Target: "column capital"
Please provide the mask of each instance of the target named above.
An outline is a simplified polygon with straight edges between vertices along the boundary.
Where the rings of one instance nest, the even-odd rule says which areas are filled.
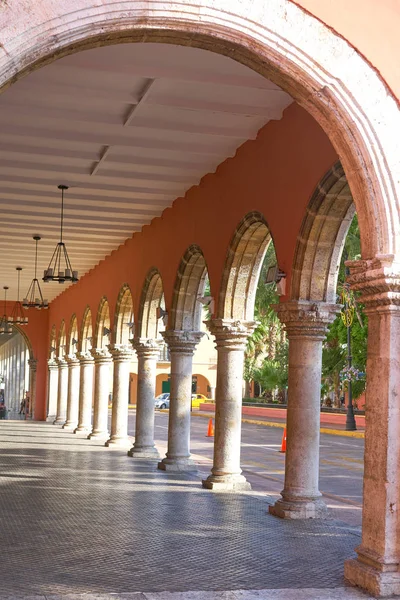
[[[180,330],[167,330],[161,333],[169,348],[170,352],[188,354],[193,354],[197,346],[204,334],[204,332]]]
[[[55,359],[56,365],[57,363],[58,368],[67,368],[67,363],[65,359],[65,357],[59,357]]]
[[[255,321],[248,321],[217,318],[205,322],[211,334],[215,336],[216,346],[219,349],[244,351],[245,350],[248,338],[253,332],[256,326]]]
[[[57,363],[55,359],[48,359],[47,363],[48,365],[48,369],[50,370],[54,370],[58,369],[58,367]]]
[[[120,362],[131,362],[133,355],[133,350],[131,346],[120,344],[109,344],[107,347],[112,357],[113,361]]]
[[[303,300],[297,300],[275,305],[274,309],[277,313],[279,318],[284,325],[289,339],[304,338],[310,338],[316,340],[324,340],[329,326],[335,319],[342,306],[323,302],[315,302]]]
[[[85,365],[94,363],[93,362],[93,358],[89,350],[86,352],[78,352],[76,353],[76,357],[79,361],[80,365]]]
[[[110,353],[107,348],[93,348],[89,351],[91,355],[94,360],[95,364],[106,363],[110,363],[112,359],[112,355]]]
[[[68,365],[68,367],[75,367],[79,366],[80,362],[76,354],[65,355],[65,359]]]
[[[159,339],[145,338],[135,338],[131,343],[138,356],[151,359],[151,358],[158,359],[159,357],[160,350],[163,340]]]
[[[350,276],[346,279],[350,285],[352,290],[360,294],[360,301],[365,305],[365,312],[388,311],[400,311],[400,262],[396,261],[394,255],[377,255],[374,259],[353,261],[347,261],[346,264],[350,271]]]
[[[28,359],[28,364],[30,368],[32,371],[36,371],[37,369],[37,363],[38,363],[37,359],[33,358],[29,358],[31,359]]]

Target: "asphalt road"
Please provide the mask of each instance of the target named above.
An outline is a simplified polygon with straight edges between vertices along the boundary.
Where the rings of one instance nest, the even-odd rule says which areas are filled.
[[[320,489],[333,517],[341,519],[354,526],[361,526],[361,518],[364,440],[333,435],[322,435],[320,449]],[[279,452],[281,445],[282,429],[242,423],[241,463],[243,473],[251,484],[254,492],[269,497],[269,501],[277,499],[283,486],[285,455]],[[213,438],[206,438],[208,419],[193,416],[191,423],[191,450],[193,458],[198,463],[200,475],[204,479],[209,473],[212,465],[213,447]],[[155,430],[156,444],[163,458],[167,446],[168,414],[156,411]],[[129,411],[129,435],[134,435],[135,411]]]

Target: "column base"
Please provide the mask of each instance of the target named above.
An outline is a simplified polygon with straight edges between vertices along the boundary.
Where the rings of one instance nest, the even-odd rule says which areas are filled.
[[[77,427],[77,423],[70,423],[66,422],[62,427],[64,430],[68,430],[75,431],[76,427]]]
[[[54,426],[55,425],[61,425],[65,424],[65,418],[59,417],[57,418],[53,421]]]
[[[243,475],[234,474],[220,475],[215,475],[211,474],[207,479],[202,481],[203,488],[212,490],[221,491],[242,491],[251,490],[251,485],[246,479]]]
[[[273,506],[269,506],[269,513],[275,516],[285,519],[307,519],[328,518],[328,510],[326,504],[320,499],[306,499],[303,501],[299,500],[293,501],[287,501],[283,499],[279,499]]]
[[[124,438],[111,438],[105,442],[105,446],[107,447],[111,447],[124,448],[128,449],[131,447],[132,443],[130,439],[126,437],[122,437]]]
[[[46,417],[46,422],[49,422],[54,424],[54,423],[56,419],[56,415],[50,415]]]
[[[93,439],[104,440],[102,441],[110,439],[109,438],[109,432],[107,431],[92,431],[87,437],[87,439]]]
[[[154,447],[137,447],[135,445],[127,452],[128,456],[135,458],[160,459],[159,451]]]
[[[158,469],[163,470],[167,472],[197,472],[197,467],[195,463],[192,459],[188,458],[179,458],[175,459],[171,458],[165,458],[158,463]]]
[[[87,426],[78,426],[74,431],[75,434],[80,434],[78,433],[86,434],[90,434],[92,430],[92,428]]]
[[[347,580],[352,584],[377,597],[388,597],[400,595],[400,575],[399,571],[382,571],[370,565],[364,563],[357,559],[350,559],[345,562],[344,575]]]

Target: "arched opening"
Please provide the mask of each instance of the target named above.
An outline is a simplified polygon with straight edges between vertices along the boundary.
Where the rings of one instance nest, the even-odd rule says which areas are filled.
[[[21,413],[25,417],[25,400],[26,392],[32,395],[30,370],[29,361],[31,357],[31,352],[26,340],[26,336],[14,324],[11,335],[0,335],[0,418],[7,418],[12,419],[18,418]]]
[[[93,339],[92,316],[91,311],[88,306],[85,310],[82,321],[81,328],[80,351],[84,354],[88,354],[93,344]]]
[[[102,298],[98,310],[97,314],[95,331],[94,340],[95,340],[94,345],[95,348],[100,349],[106,348],[110,341],[111,330],[109,306],[108,302],[106,298]]]
[[[50,337],[48,356],[48,359],[52,361],[57,357],[57,341],[56,326],[53,324],[52,328],[51,326]]]
[[[293,300],[297,299],[336,303],[336,287],[340,261],[346,236],[355,213],[355,207],[350,189],[342,165],[338,161],[319,183],[311,199],[300,231],[298,236],[292,273],[290,296]]]
[[[161,276],[157,269],[152,269],[147,276],[144,284],[140,302],[138,321],[135,330],[136,337],[156,340],[161,338],[160,333],[165,330],[166,314],[164,314],[165,306],[163,287]]]
[[[66,329],[64,320],[63,320],[60,326],[58,337],[56,353],[58,359],[63,360],[65,356],[66,352]]]
[[[114,336],[114,340],[117,345],[121,345],[130,346],[130,340],[133,336],[134,319],[133,314],[133,301],[131,292],[129,287],[126,283],[121,289],[118,297],[115,314]]]
[[[267,224],[263,216],[257,212],[252,212],[247,215],[239,225],[236,230],[228,251],[225,268],[223,273],[218,306],[218,317],[227,319],[251,321],[254,316],[254,307],[256,290],[264,257],[271,238]]]
[[[180,263],[174,288],[173,298],[171,310],[171,317],[170,328],[175,330],[194,331],[200,331],[202,328],[202,318],[204,302],[204,293],[208,279],[207,268],[204,256],[200,248],[195,245],[191,245],[185,253]],[[211,303],[211,293],[208,289],[208,297]]]
[[[71,357],[75,355],[78,351],[79,345],[78,324],[76,315],[74,314],[71,318],[71,320],[68,335],[67,346],[67,350],[66,354],[67,354]]]

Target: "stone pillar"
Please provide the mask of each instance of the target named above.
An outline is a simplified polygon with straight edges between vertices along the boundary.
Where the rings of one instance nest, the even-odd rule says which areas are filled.
[[[30,416],[33,420],[35,416],[36,398],[36,384],[37,364],[37,360],[33,358],[28,360],[28,364],[30,368],[30,375],[29,379],[30,379],[29,385],[30,389]]]
[[[46,422],[54,422],[56,418],[57,410],[58,381],[58,365],[54,359],[48,359],[48,388],[47,392],[48,396],[47,405],[47,413]]]
[[[74,431],[74,433],[85,433],[89,434],[92,430],[92,415],[93,393],[93,370],[94,364],[93,357],[88,353],[78,353],[77,355],[80,365],[79,407],[78,427]]]
[[[192,365],[194,351],[204,333],[198,332],[169,330],[162,333],[170,351],[171,369],[171,377],[170,400],[168,428],[168,450],[165,457],[158,465],[158,469],[169,471],[181,471],[189,472],[198,470],[190,455],[190,421],[192,382]]]
[[[282,498],[269,508],[270,513],[283,518],[295,519],[308,518],[321,518],[327,516],[327,509],[319,491],[319,453],[320,431],[320,399],[322,364],[322,344],[328,330],[328,326],[335,318],[340,309],[339,305],[323,303],[314,303],[306,301],[293,301],[281,304],[275,307],[279,317],[285,327],[289,341],[289,359],[287,425],[287,442],[284,489],[281,493]]]
[[[68,367],[68,385],[67,408],[66,422],[63,426],[63,429],[74,431],[78,424],[79,403],[80,377],[80,366],[79,359],[74,355],[65,356]]]
[[[57,407],[57,411],[56,418],[53,424],[64,424],[66,417],[67,402],[68,382],[68,374],[67,363],[64,358],[57,358],[56,362],[58,366],[58,384]]]
[[[138,377],[137,390],[135,442],[128,455],[132,457],[153,458],[159,458],[159,454],[154,445],[155,396],[156,378],[156,368],[160,353],[160,341],[152,339],[144,339],[140,338],[133,341],[133,346],[136,351],[138,359]]]
[[[244,353],[249,335],[254,331],[255,322],[235,321],[228,319],[214,319],[206,323],[215,338],[218,357],[217,372],[214,452],[213,465],[210,476],[202,482],[203,487],[210,489],[225,490],[236,490],[251,489],[250,485],[241,473],[240,462],[241,429],[242,409],[242,392],[244,357]]]
[[[104,444],[107,446],[116,446],[126,448],[131,448],[131,442],[128,436],[128,412],[129,390],[129,383],[130,365],[133,355],[133,350],[129,346],[113,344],[108,346],[113,362],[113,392],[112,411],[111,434],[110,439]]]
[[[366,419],[362,527],[362,541],[356,550],[358,557],[345,562],[345,576],[350,582],[379,597],[400,594],[400,540],[399,517],[400,501],[399,497],[400,483],[400,436],[399,432],[400,414],[400,263],[394,263],[392,256],[382,256],[374,260],[350,262],[350,281],[353,289],[361,293],[360,301],[364,304],[368,319],[367,378],[365,415]]]
[[[89,434],[88,439],[101,439],[106,440],[109,438],[108,425],[108,409],[109,393],[110,367],[112,359],[111,355],[107,349],[93,349],[90,351],[94,361],[94,402],[93,425],[93,431]]]

